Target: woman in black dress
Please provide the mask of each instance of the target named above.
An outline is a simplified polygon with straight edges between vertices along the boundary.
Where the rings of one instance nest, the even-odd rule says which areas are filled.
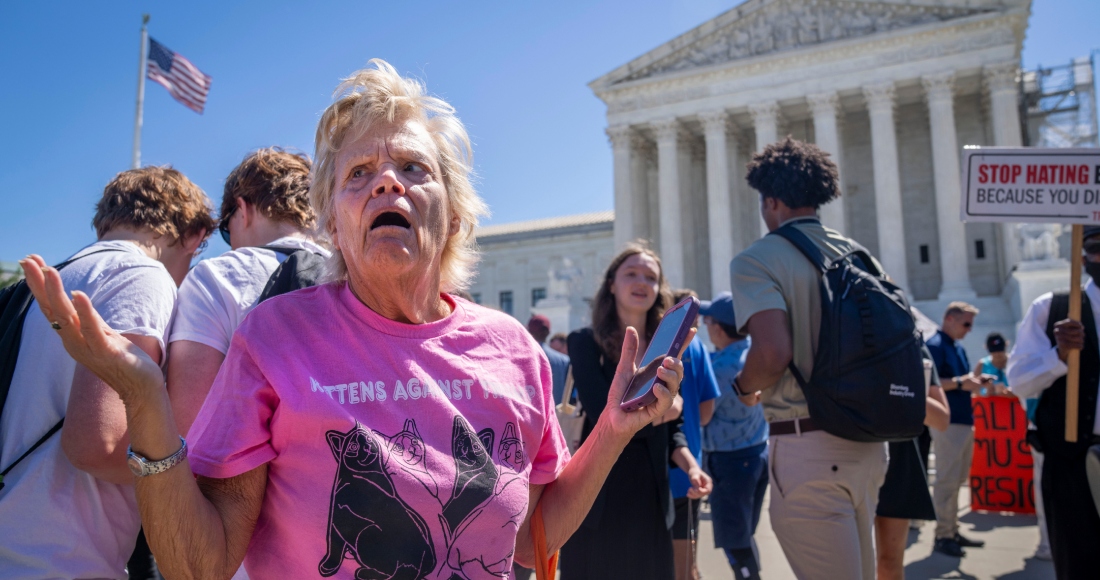
[[[678,448],[686,449],[687,443],[680,429],[681,421],[677,410],[671,420],[644,428],[632,438],[612,469],[585,520],[561,550],[560,566],[563,580],[579,580],[617,578],[667,580],[675,577],[671,530],[674,514],[669,482],[669,462],[674,458],[678,465],[684,455],[693,460],[689,453],[675,453]],[[573,332],[567,339],[576,391],[586,416],[582,439],[587,438],[605,406],[627,326],[633,326],[638,332],[641,343],[638,349],[639,359],[644,352],[663,314],[672,304],[670,289],[662,273],[659,257],[643,246],[632,244],[611,262],[593,304],[592,327]]]
[[[885,480],[880,490],[875,519],[875,534],[877,557],[877,580],[904,580],[904,555],[910,520],[935,520],[936,516],[928,485],[926,465],[927,452],[921,449],[919,437],[906,441],[889,443],[889,465]],[[947,402],[934,366],[931,366],[927,385],[925,433],[929,427],[942,431],[947,428],[949,421]],[[932,356],[925,348],[926,373]]]

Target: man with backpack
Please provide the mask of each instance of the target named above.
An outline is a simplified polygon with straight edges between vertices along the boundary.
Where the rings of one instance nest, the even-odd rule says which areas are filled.
[[[18,345],[5,353],[1,372],[6,381],[0,384],[0,469],[4,472],[0,498],[0,575],[12,578],[126,578],[127,559],[133,552],[140,525],[133,475],[127,465],[127,412],[116,393],[67,354],[56,332],[71,321],[45,319],[33,301],[14,318],[12,294],[5,294],[3,329],[5,340],[18,331]],[[205,193],[179,172],[167,167],[148,167],[120,173],[106,186],[92,222],[99,240],[76,253],[59,271],[66,289],[85,293],[107,324],[156,361],[163,361],[178,284],[185,277],[193,256],[213,230],[214,222]],[[33,257],[20,262],[24,269],[44,267],[41,258]],[[26,288],[22,282],[10,292]]]
[[[178,312],[171,332],[167,381],[174,414],[181,433],[187,433],[204,402],[229,348],[233,333],[245,316],[261,299],[271,294],[276,282],[302,276],[302,267],[319,272],[321,261],[330,253],[314,241],[311,234],[316,218],[308,200],[311,163],[307,156],[287,152],[277,148],[265,148],[250,154],[226,177],[218,227],[223,238],[233,250],[220,256],[200,262],[189,274],[180,288]]]
[[[819,223],[817,208],[840,195],[836,165],[816,146],[788,138],[754,155],[745,179],[760,195],[762,217],[772,235],[767,235],[736,256],[731,265],[731,283],[737,333],[753,337],[743,368],[732,382],[746,404],[762,404],[770,431],[768,461],[771,473],[770,522],[797,578],[874,579],[876,567],[872,529],[878,495],[887,467],[886,440],[919,434],[923,419],[925,391],[919,337],[902,293],[882,276],[877,264],[858,244]],[[829,393],[851,387],[869,387],[846,401],[831,399]],[[873,361],[880,366],[851,365],[860,374],[843,374],[844,361]],[[824,304],[823,285],[828,281],[835,303]],[[897,431],[889,432],[889,422],[897,423]]]

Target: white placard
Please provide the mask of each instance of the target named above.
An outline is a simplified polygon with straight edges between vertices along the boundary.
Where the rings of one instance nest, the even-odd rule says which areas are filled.
[[[965,222],[1019,222],[1100,224],[1100,149],[983,148],[964,149],[961,219]]]

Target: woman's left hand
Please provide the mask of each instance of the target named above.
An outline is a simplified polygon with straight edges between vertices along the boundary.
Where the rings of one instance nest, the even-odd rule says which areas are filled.
[[[687,493],[688,499],[698,499],[709,495],[713,489],[713,483],[711,478],[700,467],[695,467],[688,472],[688,476],[692,486]]]
[[[653,391],[657,399],[654,403],[632,412],[625,412],[619,407],[622,398],[637,369],[634,362],[639,344],[638,332],[632,327],[628,327],[625,334],[619,363],[611,385],[606,406],[601,416],[601,421],[605,417],[613,431],[620,436],[630,437],[639,430],[663,416],[672,406],[674,397],[678,393],[684,370],[679,357],[695,335],[694,328],[689,332],[677,357],[666,357],[656,374],[666,385],[654,383]]]

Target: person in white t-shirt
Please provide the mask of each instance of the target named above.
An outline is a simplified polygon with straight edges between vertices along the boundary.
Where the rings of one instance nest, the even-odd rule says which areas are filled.
[[[0,502],[0,575],[6,578],[127,578],[126,565],[141,526],[134,491],[134,477],[127,466],[127,412],[116,393],[66,353],[61,341],[35,301],[27,313],[12,383],[0,420],[0,468],[14,467],[4,478]],[[120,173],[107,185],[92,220],[99,240],[76,253],[60,275],[65,288],[87,294],[108,325],[162,365],[178,284],[185,277],[192,258],[216,225],[205,193],[179,172],[167,167],[148,167]],[[64,418],[63,427],[22,460],[16,461]],[[45,266],[37,255],[21,262],[24,269]],[[72,321],[55,320],[60,327]]]
[[[268,248],[280,248],[292,251],[304,249],[329,257],[329,252],[313,240],[312,233],[316,220],[308,198],[311,163],[306,155],[287,152],[277,148],[264,148],[250,154],[227,176],[220,212],[219,230],[233,251],[201,262],[193,268],[180,288],[177,312],[169,340],[168,389],[180,433],[187,433],[202,406],[228,350],[233,333],[249,311],[255,306],[270,277],[288,255]]]

